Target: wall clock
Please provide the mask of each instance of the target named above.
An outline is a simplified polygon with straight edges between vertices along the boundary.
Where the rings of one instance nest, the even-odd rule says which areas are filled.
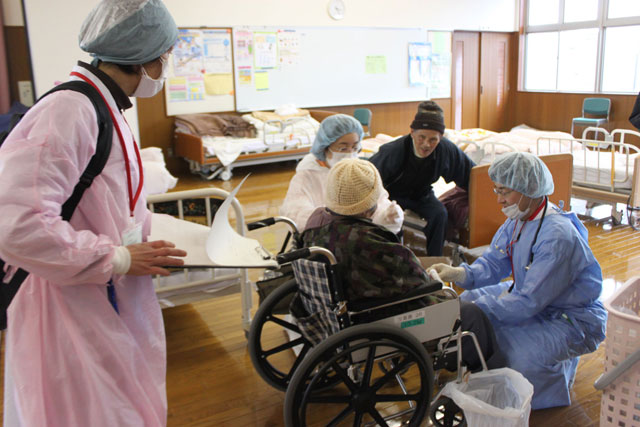
[[[328,13],[331,18],[335,20],[340,20],[344,18],[345,12],[345,5],[343,0],[330,0],[328,4]]]

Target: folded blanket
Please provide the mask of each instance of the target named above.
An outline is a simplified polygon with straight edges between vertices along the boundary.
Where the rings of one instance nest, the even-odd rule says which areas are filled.
[[[283,115],[276,114],[275,112],[261,111],[252,112],[253,117],[265,122],[272,120],[279,120],[283,121],[290,118],[296,117],[300,117],[304,116],[309,115],[309,111],[304,109],[297,109],[297,112],[293,114]]]
[[[203,114],[196,114],[178,115],[175,119],[176,129],[182,132],[188,129],[188,133],[200,136],[227,136],[247,138],[251,138],[256,136],[256,130],[254,126],[243,119],[239,116],[227,114],[219,114],[205,113]]]

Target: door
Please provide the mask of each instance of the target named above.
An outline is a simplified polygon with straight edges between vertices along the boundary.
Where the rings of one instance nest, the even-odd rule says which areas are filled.
[[[452,46],[452,97],[453,125],[455,130],[470,128],[478,128],[479,82],[480,44],[480,34],[477,32],[461,32],[457,31],[453,33]]]
[[[510,33],[482,33],[480,37],[480,86],[479,109],[479,127],[497,132],[506,131],[505,127],[507,122],[507,102],[509,98],[509,61]]]

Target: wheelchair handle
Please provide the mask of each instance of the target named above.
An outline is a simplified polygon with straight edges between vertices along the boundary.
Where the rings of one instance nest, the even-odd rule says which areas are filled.
[[[277,255],[276,258],[278,264],[282,264],[290,262],[299,259],[304,258],[308,258],[313,255],[322,255],[328,260],[331,265],[336,265],[337,261],[335,257],[332,252],[324,248],[320,247],[313,247],[304,248]]]
[[[296,223],[288,217],[279,216],[275,216],[277,217],[272,217],[256,221],[255,222],[247,223],[247,227],[249,231],[273,225],[273,224],[281,222],[287,223],[292,230],[296,233],[298,232],[298,228]]]
[[[303,258],[307,258],[310,256],[311,252],[309,248],[304,248],[296,250],[277,255],[276,258],[278,264],[283,264],[291,262],[295,260]]]
[[[268,218],[249,223],[247,223],[247,227],[249,231],[255,230],[260,228],[269,226],[275,224],[275,218],[271,217],[269,218]]]

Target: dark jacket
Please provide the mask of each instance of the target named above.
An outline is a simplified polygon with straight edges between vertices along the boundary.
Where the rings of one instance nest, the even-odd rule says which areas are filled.
[[[432,192],[432,185],[441,176],[448,182],[454,181],[460,187],[467,189],[471,170],[475,165],[456,145],[446,138],[442,138],[435,150],[426,159],[419,159],[414,155],[412,138],[409,134],[381,146],[378,152],[369,159],[377,168],[381,176],[383,185],[390,195],[390,199],[395,199],[399,197],[407,197],[413,199],[418,199]]]
[[[333,253],[338,261],[348,300],[355,301],[367,298],[380,298],[398,296],[408,292],[417,286],[431,282],[420,262],[409,248],[402,245],[395,234],[367,219],[356,217],[343,216],[335,214],[331,221],[319,227],[306,230],[301,236],[304,246],[318,246],[326,248]]]

